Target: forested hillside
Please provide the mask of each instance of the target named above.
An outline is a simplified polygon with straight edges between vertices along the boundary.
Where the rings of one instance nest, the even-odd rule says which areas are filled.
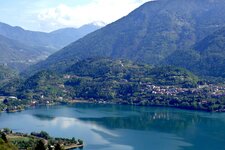
[[[224,66],[224,56],[215,53],[212,46],[210,52],[206,49],[207,53],[200,49],[205,47],[199,45],[206,40],[208,36],[219,30],[225,26],[224,19],[225,21],[225,1],[217,0],[159,0],[146,3],[132,12],[127,16],[95,32],[88,35],[64,48],[58,52],[50,56],[47,60],[40,63],[31,68],[28,72],[33,72],[47,68],[57,71],[61,71],[66,69],[79,60],[91,57],[101,56],[115,58],[121,58],[131,60],[137,62],[143,62],[156,65],[160,64],[181,66],[189,69],[200,75],[224,76],[220,68]],[[212,68],[215,73],[210,73]],[[219,48],[223,51],[223,47]],[[209,65],[213,62],[213,66]],[[197,63],[199,66],[195,66]]]

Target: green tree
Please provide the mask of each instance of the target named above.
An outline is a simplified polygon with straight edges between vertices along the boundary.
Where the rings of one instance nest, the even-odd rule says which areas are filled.
[[[49,139],[50,137],[48,133],[44,131],[41,131],[40,134],[41,137],[45,139]]]
[[[5,133],[1,133],[1,138],[5,141],[3,142],[8,143],[8,140]]]
[[[39,140],[37,143],[36,148],[35,146],[35,150],[46,150],[45,145],[43,141],[44,140]]]
[[[83,145],[83,141],[79,139],[78,138],[78,143],[79,145]]]
[[[63,150],[59,143],[57,143],[55,147],[55,150]]]
[[[48,145],[48,150],[52,150],[54,149],[50,146],[52,145]]]
[[[12,130],[8,128],[5,128],[3,129],[5,133],[12,133]]]

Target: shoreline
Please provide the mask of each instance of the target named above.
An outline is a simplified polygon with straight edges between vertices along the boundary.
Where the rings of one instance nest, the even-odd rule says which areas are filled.
[[[1,129],[0,128],[0,133],[5,133],[7,138],[11,142],[13,143],[19,140],[28,139],[38,141],[42,140],[45,145],[45,146],[49,145],[54,147],[56,144],[60,144],[63,149],[68,150],[76,148],[80,148],[84,147],[84,144],[82,140],[78,139],[78,140],[66,138],[61,138],[53,137],[49,136],[47,132],[42,131],[39,133],[37,133],[33,132],[29,134],[20,132],[13,132],[11,129],[5,128]],[[45,137],[40,134],[44,132],[46,135],[47,133],[46,137]],[[20,145],[15,145],[19,148],[20,148]],[[33,134],[35,133],[36,135]],[[54,141],[53,143],[51,142]]]
[[[219,111],[212,111],[205,109],[197,109],[185,108],[173,106],[159,105],[146,105],[132,104],[128,104],[120,103],[105,101],[89,100],[69,100],[73,102],[68,104],[82,103],[97,104],[103,104],[104,106],[104,104],[108,105],[106,104],[113,105],[124,105],[135,106],[140,107],[138,106],[145,107],[151,107],[166,108],[170,108],[184,110],[192,111],[196,111],[210,113],[225,113],[225,110]]]
[[[15,110],[17,109],[7,111],[7,110],[0,111],[0,113],[12,113],[21,112],[27,109],[38,106],[50,106],[63,105],[67,105],[79,103],[90,104],[100,104],[107,105],[105,104],[118,105],[123,105],[138,106],[151,107],[168,108],[173,108],[183,110],[196,111],[212,113],[225,113],[225,110],[217,110],[211,111],[207,109],[199,109],[189,108],[185,108],[174,106],[161,105],[151,104],[146,105],[136,104],[134,103],[132,104],[120,102],[113,102],[101,100],[93,100],[95,99],[90,100],[74,99],[70,100],[61,102],[45,104],[27,105],[22,109]]]

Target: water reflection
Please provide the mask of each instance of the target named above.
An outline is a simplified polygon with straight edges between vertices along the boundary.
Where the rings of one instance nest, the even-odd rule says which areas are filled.
[[[74,127],[86,127],[86,128],[91,130],[96,131],[112,136],[116,137],[117,135],[111,132],[105,128],[104,128],[100,126],[95,123],[87,123],[78,119],[74,118],[58,117],[54,119],[50,122],[51,127],[52,126],[56,126],[61,128],[62,129],[68,129]]]
[[[48,115],[38,114],[34,114],[32,115],[38,119],[43,120],[50,120],[50,121],[54,119],[55,117],[50,116]]]
[[[190,126],[203,121],[205,123],[211,123],[213,122],[209,120],[211,119],[204,118],[206,119],[199,118],[198,116],[188,115],[181,115],[178,113],[160,112],[156,113],[150,112],[146,112],[144,113],[140,113],[142,114],[137,116],[119,117],[112,117],[92,118],[78,118],[81,120],[87,122],[89,122],[101,125],[110,129],[123,129],[144,130],[156,130],[161,132],[165,132],[169,133],[174,132],[178,132],[184,130]]]
[[[217,149],[225,149],[225,127],[225,115],[217,114],[213,114],[198,112],[187,111],[175,109],[142,107],[107,105],[83,104],[77,104],[72,106],[52,106],[47,108],[43,107],[24,111],[20,113],[7,114],[3,113],[0,117],[0,128],[4,127],[8,127],[13,129],[17,129],[17,131],[29,133],[33,131],[39,131],[43,130],[49,132],[51,136],[62,137],[66,137],[70,138],[74,137],[83,139],[86,144],[84,150],[91,150],[95,149],[102,150],[147,150],[151,149],[168,150],[197,150],[202,149],[206,150]]]

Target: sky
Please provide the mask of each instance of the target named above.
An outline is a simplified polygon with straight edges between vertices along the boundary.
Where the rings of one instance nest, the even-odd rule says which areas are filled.
[[[71,27],[77,28],[83,25],[91,23],[95,23],[101,25],[108,24],[115,21],[124,16],[125,16],[133,10],[149,0],[0,0],[0,22],[3,22],[13,26],[19,26],[23,28],[28,30],[49,32],[60,28]]]

